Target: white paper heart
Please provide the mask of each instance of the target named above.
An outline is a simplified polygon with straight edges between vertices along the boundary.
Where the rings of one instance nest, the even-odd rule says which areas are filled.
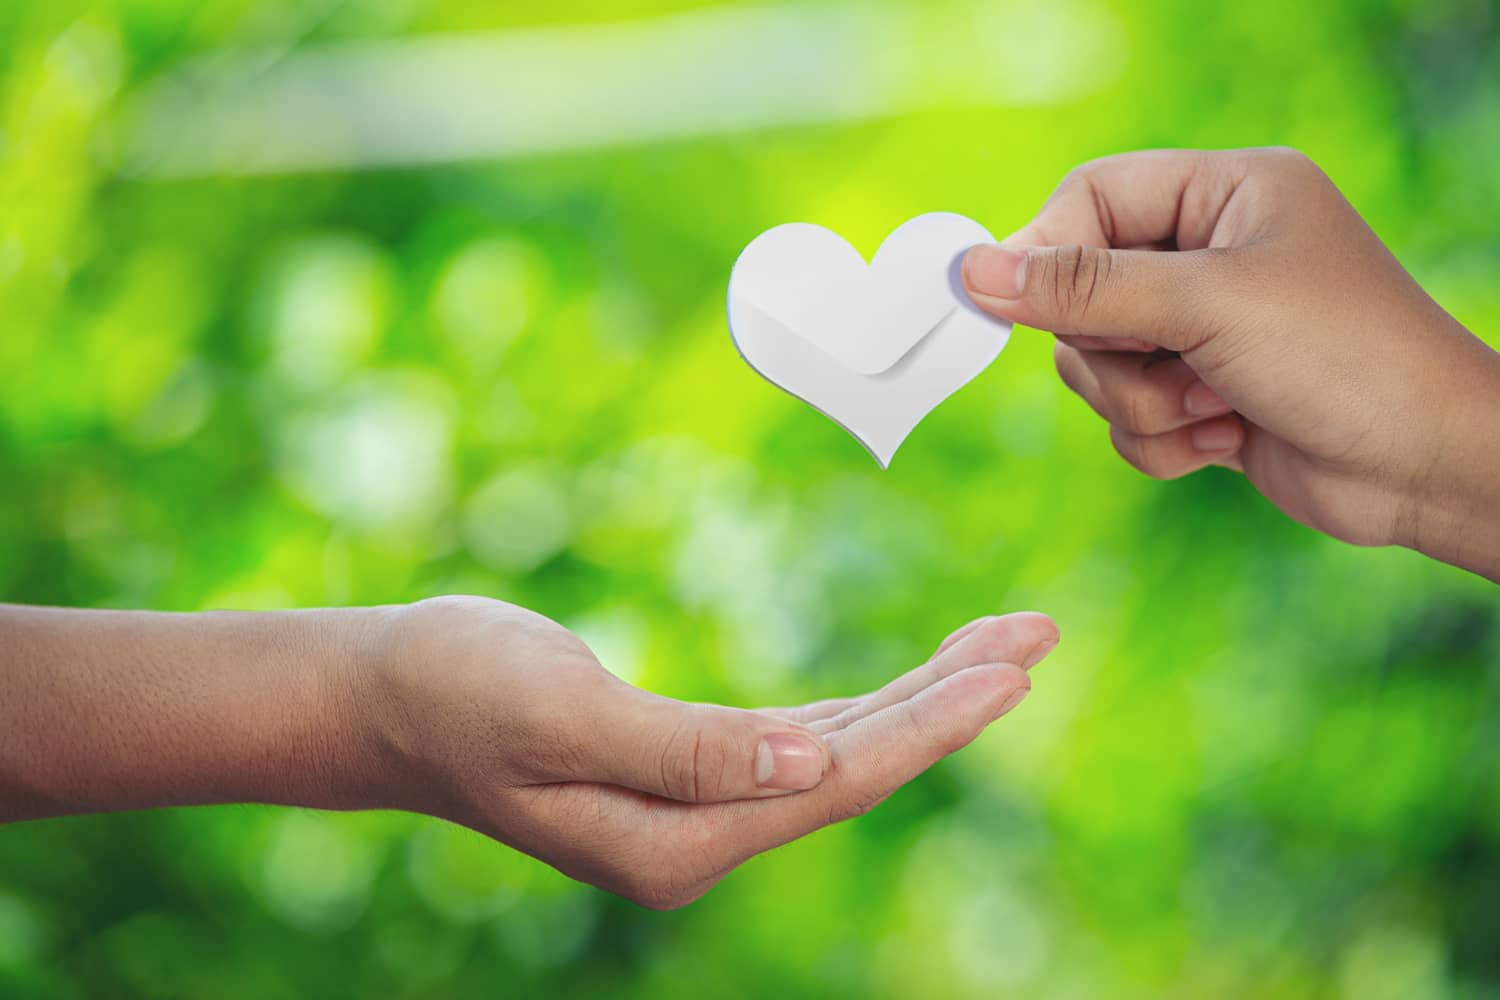
[[[764,378],[840,423],[886,468],[899,445],[930,411],[986,368],[1006,345],[1011,326],[977,309],[960,287],[957,267],[968,247],[994,240],[980,224],[953,213],[931,213],[909,220],[889,235],[868,265],[847,241],[821,226],[799,223],[780,225],[756,237],[738,257],[729,284],[728,313],[731,336],[741,356]]]

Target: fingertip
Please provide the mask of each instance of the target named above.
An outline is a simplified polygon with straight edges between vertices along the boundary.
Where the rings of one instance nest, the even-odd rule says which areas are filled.
[[[991,710],[988,721],[992,722],[1008,713],[1020,703],[1029,693],[1032,687],[1032,681],[1026,666],[1009,663],[994,663],[972,669],[985,671],[990,675],[987,679],[992,686]]]
[[[1191,416],[1202,418],[1218,416],[1232,412],[1233,407],[1200,379],[1194,379],[1183,394],[1182,404],[1184,412]]]
[[[1041,612],[1016,612],[977,620],[942,652],[970,666],[1001,662],[1030,668],[1047,655],[1060,641],[1060,630],[1053,619]]]
[[[1014,690],[1001,705],[995,716],[996,719],[1007,714],[1018,705],[1029,694],[1030,688],[1029,684],[1024,687],[1019,687]]]
[[[1006,617],[1021,620],[1032,624],[1047,633],[1054,642],[1060,638],[1060,629],[1055,620],[1048,613],[1032,610],[1010,612]]]
[[[1024,670],[1029,670],[1038,664],[1055,649],[1059,641],[1059,637],[1055,635],[1050,639],[1044,640],[1033,647],[1025,660],[1021,665]]]
[[[1202,421],[1192,426],[1190,432],[1190,439],[1193,449],[1199,452],[1212,454],[1237,451],[1244,439],[1244,429],[1237,415],[1231,415]]]

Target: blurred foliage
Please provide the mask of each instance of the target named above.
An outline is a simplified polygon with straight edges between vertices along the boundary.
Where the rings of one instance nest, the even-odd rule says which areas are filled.
[[[920,659],[953,626],[988,611],[1042,608],[1065,636],[1020,712],[868,816],[753,861],[688,910],[656,915],[565,880],[529,859],[432,820],[238,807],[71,819],[0,829],[0,996],[56,997],[604,995],[1500,997],[1500,612],[1491,586],[1406,552],[1352,550],[1287,522],[1232,473],[1212,470],[1169,485],[1140,478],[1112,454],[1103,427],[1056,383],[1047,338],[1021,331],[994,366],[927,419],[884,474],[836,425],[760,381],[735,355],[723,326],[723,290],[734,255],[759,230],[797,218],[837,228],[867,253],[904,218],[949,209],[1011,232],[1078,161],[1131,147],[1293,144],[1320,161],[1433,295],[1494,344],[1500,324],[1500,17],[1482,0],[1226,4],[1141,0],[1066,5],[1108,37],[1112,66],[1092,92],[1014,107],[947,105],[890,117],[420,168],[169,181],[133,179],[115,168],[119,113],[139,87],[197,52],[657,16],[687,2],[486,4],[465,0],[306,3],[300,0],[9,0],[0,24],[0,598],[33,603],[172,609],[374,603],[469,591],[525,603],[576,628],[622,676],[675,696],[756,705],[869,689]],[[1046,38],[1015,38],[1016,59]]]

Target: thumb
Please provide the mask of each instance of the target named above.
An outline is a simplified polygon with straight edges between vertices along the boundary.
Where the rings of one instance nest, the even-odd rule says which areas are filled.
[[[1002,319],[1065,336],[1133,338],[1179,352],[1202,346],[1213,334],[1207,306],[1213,299],[1212,283],[1226,250],[1183,251],[1118,250],[1084,246],[1037,247],[979,245],[969,249],[962,262],[964,288],[978,307]]]
[[[642,692],[640,698],[600,714],[595,725],[577,778],[614,784],[681,801],[702,803],[760,797],[813,788],[821,782],[830,758],[822,739],[801,726],[761,713],[713,705],[686,703]]]

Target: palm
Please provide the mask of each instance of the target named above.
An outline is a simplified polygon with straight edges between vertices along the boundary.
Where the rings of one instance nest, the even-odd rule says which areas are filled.
[[[828,824],[863,813],[946,754],[963,747],[1008,706],[1019,672],[1041,658],[1056,643],[1056,626],[1040,614],[1020,614],[980,621],[951,636],[929,661],[877,691],[861,696],[762,711],[808,726],[826,740],[834,763],[817,789],[780,797],[700,804],[664,798],[601,781],[575,780],[526,785],[476,804],[471,825],[544,860],[572,876],[656,905],[680,905],[702,894],[743,860]]]

